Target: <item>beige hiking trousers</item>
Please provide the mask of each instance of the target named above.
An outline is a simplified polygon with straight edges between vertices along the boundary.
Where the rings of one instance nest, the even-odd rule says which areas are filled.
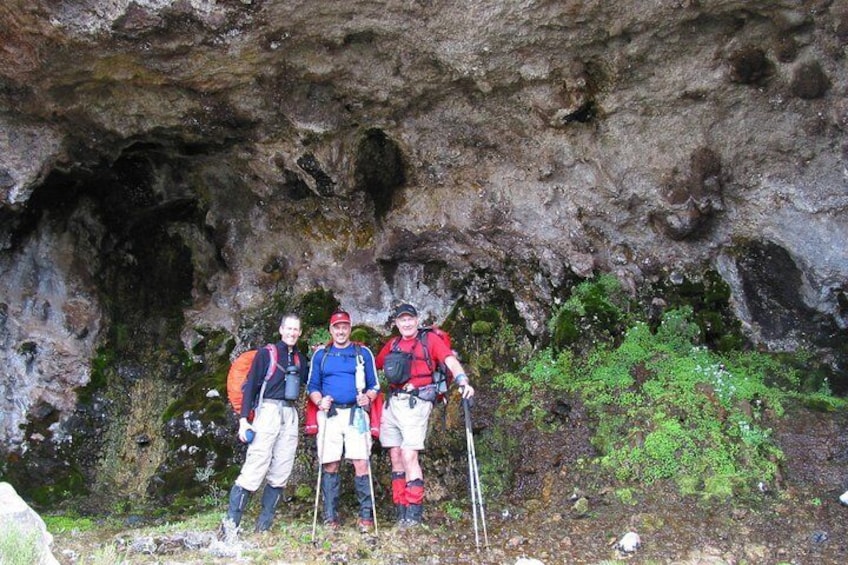
[[[274,400],[264,400],[258,410],[252,425],[255,433],[254,439],[248,448],[245,462],[235,483],[246,490],[254,493],[266,479],[270,486],[278,488],[285,486],[293,468],[298,441],[298,416],[296,408],[290,403]]]

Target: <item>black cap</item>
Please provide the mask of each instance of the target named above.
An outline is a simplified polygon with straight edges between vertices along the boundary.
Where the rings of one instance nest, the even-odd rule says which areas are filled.
[[[405,303],[397,307],[394,314],[394,318],[397,318],[405,314],[412,315],[410,316],[416,317],[418,316],[417,311],[411,304]]]

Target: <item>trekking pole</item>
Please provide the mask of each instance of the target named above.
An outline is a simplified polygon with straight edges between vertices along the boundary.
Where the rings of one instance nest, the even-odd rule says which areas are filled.
[[[374,491],[372,470],[370,458],[371,453],[369,449],[367,436],[365,434],[370,433],[370,430],[366,430],[363,434],[363,440],[365,444],[367,455],[367,466],[372,507],[372,516],[374,524],[374,530],[375,536],[379,536],[377,516],[376,515],[376,501]],[[359,410],[363,410],[360,406]]]
[[[373,478],[370,457],[370,453],[367,434],[370,433],[370,425],[365,425],[365,430],[356,430],[362,434],[363,440],[366,450],[366,455],[369,485],[372,507],[372,516],[374,524],[374,529],[375,537],[379,535],[376,513],[376,502],[373,485]],[[359,394],[363,394],[366,384],[364,365],[364,359],[361,354],[357,350],[355,373],[355,386]],[[364,410],[360,405],[354,409],[362,411],[360,415],[362,422],[365,422]]]
[[[318,476],[316,484],[316,490],[311,539],[312,543],[314,543],[317,526],[318,506],[321,489],[321,482],[323,471],[323,465],[322,461],[324,448],[324,444],[326,439],[326,428],[322,435],[322,439],[318,456]]]
[[[474,475],[472,467],[472,462],[473,458],[471,450],[470,427],[467,418],[468,413],[466,407],[465,411],[466,417],[466,442],[467,450],[468,472],[468,479],[470,492],[470,496],[472,508],[475,542],[477,551],[479,554],[480,547],[477,510]],[[464,398],[462,402],[464,409],[466,402]]]
[[[477,516],[479,505],[479,514],[483,532],[485,548],[489,548],[484,505],[482,494],[482,488],[479,475],[479,468],[476,456],[470,413],[470,403],[468,399],[463,398],[462,403],[464,413],[466,428],[466,435],[468,454],[470,491],[471,491],[473,516],[474,516],[475,538],[478,553],[480,548],[479,539],[479,534]]]
[[[479,474],[479,467],[476,455],[476,450],[472,433],[471,438],[471,448],[473,460],[473,467],[474,473],[479,506],[479,510],[482,526],[484,538],[484,545],[488,551],[489,546],[486,517],[482,491],[482,487]]]

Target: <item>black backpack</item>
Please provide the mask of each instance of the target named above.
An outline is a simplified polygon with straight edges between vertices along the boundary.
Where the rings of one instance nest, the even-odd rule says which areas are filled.
[[[417,339],[421,342],[425,361],[432,374],[433,382],[437,387],[438,399],[443,400],[446,393],[453,381],[454,376],[444,363],[435,364],[431,358],[427,345],[428,335],[432,333],[444,341],[447,346],[451,348],[451,339],[449,334],[437,326],[419,328]],[[383,366],[384,373],[389,383],[400,387],[407,382],[411,376],[411,365],[415,355],[411,352],[407,353],[399,350],[400,337],[395,337],[392,343],[391,349],[384,359]],[[455,351],[451,349],[453,356],[457,355]]]

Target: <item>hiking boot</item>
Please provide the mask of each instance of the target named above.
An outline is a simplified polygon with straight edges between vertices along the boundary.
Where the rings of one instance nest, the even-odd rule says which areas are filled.
[[[237,542],[239,528],[230,518],[224,518],[217,533],[217,539],[226,544],[233,544]]]
[[[409,504],[406,508],[405,518],[401,522],[401,527],[408,528],[419,526],[422,524],[423,512],[423,504]]]
[[[359,518],[358,524],[359,532],[363,534],[369,533],[373,530],[374,526],[374,521],[370,519]]]
[[[396,516],[396,524],[399,526],[405,521],[406,515],[407,506],[402,504],[395,504]]]
[[[338,519],[334,518],[335,519],[326,520],[323,524],[325,528],[332,530],[338,530],[340,527],[340,523]]]

